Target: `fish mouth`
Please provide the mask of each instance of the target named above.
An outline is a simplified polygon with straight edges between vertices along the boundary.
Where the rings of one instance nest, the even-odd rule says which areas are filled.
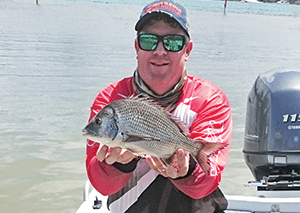
[[[82,133],[83,136],[86,137],[90,135],[89,133]]]
[[[96,136],[96,133],[95,132],[91,132],[85,129],[82,130],[82,135],[86,137],[89,136]]]

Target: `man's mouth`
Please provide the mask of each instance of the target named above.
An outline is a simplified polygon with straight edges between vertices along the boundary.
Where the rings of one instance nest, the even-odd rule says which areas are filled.
[[[156,63],[152,62],[150,63],[154,66],[159,66],[160,67],[169,65],[169,63]]]

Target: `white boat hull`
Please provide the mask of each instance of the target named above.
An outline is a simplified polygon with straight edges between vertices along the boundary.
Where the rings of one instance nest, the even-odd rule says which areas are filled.
[[[226,197],[228,201],[228,210],[248,211],[249,212],[290,212],[288,213],[296,212],[300,212],[300,197],[296,198],[266,198],[250,196],[232,196],[228,195]]]
[[[300,197],[298,191],[291,191],[291,193],[285,191],[286,192],[269,192],[265,193],[270,196],[268,197],[242,196],[238,196],[228,195],[226,197],[228,201],[228,207],[225,213],[250,212],[286,212],[293,213],[300,212]],[[89,193],[89,183],[87,180],[84,190],[84,201],[76,213],[110,213],[106,206],[107,198],[99,193],[94,189]],[[94,201],[97,198],[102,201],[102,207],[99,209],[93,209]],[[283,197],[276,197],[281,195]],[[290,197],[294,195],[296,197]]]

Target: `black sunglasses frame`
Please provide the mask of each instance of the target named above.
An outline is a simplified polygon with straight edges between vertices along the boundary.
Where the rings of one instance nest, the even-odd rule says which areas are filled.
[[[190,39],[189,37],[185,35],[171,34],[166,35],[162,36],[161,36],[154,34],[146,33],[142,33],[144,34],[138,34],[137,37],[138,44],[139,48],[145,51],[154,51],[158,46],[159,42],[162,42],[165,50],[171,52],[177,52],[181,51],[186,44],[187,44]],[[174,36],[181,37],[183,42],[183,45],[177,50],[176,51],[168,50],[166,47],[163,39],[166,37],[171,37],[169,36]],[[150,50],[142,48],[141,43],[140,45],[141,40],[141,36],[143,36],[144,35],[151,35],[156,37],[157,38],[157,42],[155,48],[152,50]]]

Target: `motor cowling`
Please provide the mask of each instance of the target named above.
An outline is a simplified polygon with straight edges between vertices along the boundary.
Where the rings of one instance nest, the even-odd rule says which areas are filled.
[[[260,181],[264,176],[275,175],[290,174],[294,172],[300,174],[300,70],[284,69],[277,69],[259,75],[256,80],[248,96],[247,103],[247,109],[244,142],[244,148],[243,150],[245,161],[256,180]]]

